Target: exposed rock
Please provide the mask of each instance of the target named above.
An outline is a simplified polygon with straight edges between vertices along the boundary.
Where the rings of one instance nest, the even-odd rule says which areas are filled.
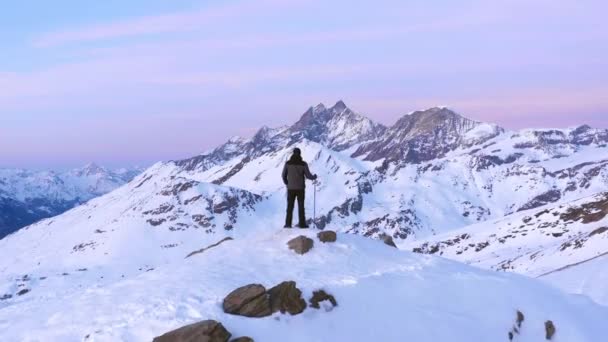
[[[608,227],[602,227],[598,228],[589,233],[588,237],[590,237],[594,235],[601,234],[607,231],[608,231]]]
[[[273,313],[279,311],[283,313],[287,312],[293,316],[302,312],[306,309],[307,305],[305,301],[302,297],[302,292],[296,287],[296,283],[293,281],[286,281],[270,289],[268,292],[270,299],[270,305]]]
[[[551,320],[545,322],[546,339],[549,340],[551,340],[554,335],[556,331],[556,328],[554,324]]]
[[[394,243],[393,238],[389,235],[385,234],[381,234],[379,237],[385,244],[390,246],[393,247],[397,248],[396,244]]]
[[[525,318],[524,314],[522,312],[518,310],[517,313],[516,323],[519,328],[521,328],[521,326]]]
[[[230,237],[227,237],[214,244],[208,246],[196,251],[194,251],[187,255],[186,258],[188,258],[194,255],[202,253],[209,249],[213,248],[218,246],[224,242],[229,241],[234,239]]]
[[[325,243],[328,242],[334,242],[337,240],[337,236],[336,232],[329,230],[325,230],[327,231],[322,231],[317,234],[317,238],[318,237],[320,241]]]
[[[152,342],[227,342],[231,336],[231,335],[221,323],[213,320],[207,320],[200,322],[185,326],[167,333],[161,336],[154,338]]]
[[[337,306],[338,305],[336,300],[333,295],[327,293],[323,290],[318,290],[313,292],[313,296],[310,300],[310,306],[316,309],[320,309],[320,303],[324,301],[328,301],[332,304],[332,308]]]
[[[269,296],[267,295],[265,287],[259,284],[251,284],[239,288],[230,293],[223,301],[223,309],[226,313],[249,317],[263,317],[271,315],[272,313]]]
[[[560,215],[560,218],[565,221],[580,221],[584,224],[593,223],[601,220],[608,215],[608,193],[605,193],[600,196],[596,197],[594,200],[577,207],[573,207],[569,208],[566,212]]]
[[[561,191],[554,189],[546,192],[535,197],[530,201],[517,210],[518,211],[528,210],[546,205],[550,203],[553,203],[561,199]]]
[[[241,337],[231,340],[231,342],[253,342],[255,341],[251,338],[246,336],[245,337]]]
[[[313,248],[314,242],[313,240],[305,236],[301,235],[289,241],[288,244],[289,249],[293,250],[297,253],[302,255],[306,253],[311,249]]]
[[[29,292],[31,291],[28,289],[23,289],[17,292],[18,297],[19,296],[21,296],[28,293]]]

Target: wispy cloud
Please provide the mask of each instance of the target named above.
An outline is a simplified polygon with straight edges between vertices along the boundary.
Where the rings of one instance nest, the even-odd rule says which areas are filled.
[[[588,2],[540,0],[433,2],[393,0],[354,3],[350,0],[227,0],[193,10],[119,20],[98,16],[95,23],[69,26],[38,34],[28,31],[24,36],[35,38],[8,47],[22,52],[23,61],[0,59],[0,83],[0,144],[21,142],[26,135],[31,156],[39,154],[45,141],[53,140],[56,153],[83,154],[77,149],[82,133],[91,136],[88,153],[92,153],[112,134],[114,147],[133,141],[132,127],[138,127],[137,140],[142,143],[128,152],[133,156],[158,151],[184,153],[213,145],[224,138],[259,125],[288,123],[305,107],[320,101],[330,102],[342,98],[354,108],[389,124],[408,111],[435,105],[448,105],[466,115],[512,127],[527,125],[570,125],[585,121],[601,125],[600,114],[586,119],[581,114],[608,111],[606,82],[608,75],[605,1],[593,0]],[[155,137],[166,135],[167,130],[179,131],[180,143],[167,144]],[[62,119],[60,133],[47,129]],[[201,130],[213,126],[213,132],[201,135]]]
[[[249,0],[240,0],[236,2],[219,2],[206,8],[169,14],[153,15],[70,29],[45,33],[35,37],[31,44],[36,47],[48,47],[69,44],[93,42],[121,38],[191,31],[203,28],[212,28],[213,24],[220,21],[235,20],[241,17],[261,14],[270,9],[275,10],[281,10],[301,4],[302,0],[261,0],[257,1]]]

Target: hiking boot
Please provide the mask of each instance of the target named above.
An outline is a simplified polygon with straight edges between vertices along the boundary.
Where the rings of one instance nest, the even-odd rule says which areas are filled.
[[[290,225],[286,225],[282,228],[288,228],[289,229],[293,227]]]
[[[302,229],[306,229],[310,227],[306,224],[302,224],[304,225],[298,225],[298,227]]]

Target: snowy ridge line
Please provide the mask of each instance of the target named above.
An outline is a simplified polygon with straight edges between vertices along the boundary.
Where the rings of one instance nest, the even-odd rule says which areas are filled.
[[[536,276],[536,278],[540,278],[554,273],[560,272],[567,269],[589,262],[602,257],[608,255],[608,252],[605,252],[601,254],[593,257],[586,260],[580,261],[572,264],[566,265],[555,270],[547,272],[538,276]]]

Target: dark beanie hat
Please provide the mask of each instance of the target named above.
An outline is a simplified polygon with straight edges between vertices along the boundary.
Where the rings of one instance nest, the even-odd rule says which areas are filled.
[[[298,148],[294,148],[293,153],[293,154],[297,155],[301,155],[301,150]]]

